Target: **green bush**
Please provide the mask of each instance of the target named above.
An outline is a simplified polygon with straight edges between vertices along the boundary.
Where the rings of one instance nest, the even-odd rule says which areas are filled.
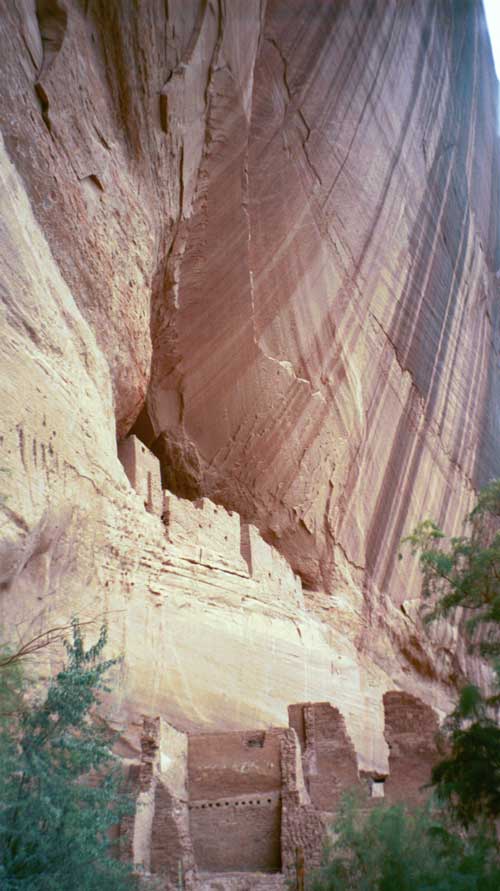
[[[123,791],[123,781],[117,760],[111,750],[112,736],[93,714],[99,693],[104,687],[104,676],[115,662],[100,658],[106,642],[106,629],[102,628],[98,643],[86,650],[77,620],[73,624],[71,643],[66,642],[67,663],[50,685],[42,703],[27,705],[19,663],[15,661],[0,672],[0,743],[0,888],[4,891],[122,891],[136,886],[130,866],[116,859],[109,832],[133,806],[132,798]]]
[[[500,887],[500,865],[495,837],[486,829],[477,829],[474,834],[467,835],[452,827],[443,816],[432,811],[431,805],[410,812],[402,806],[380,806],[366,814],[354,795],[346,795],[343,800],[334,828],[336,836],[325,852],[323,865],[309,880],[309,891],[497,891]]]
[[[424,619],[429,622],[443,616],[454,616],[458,607],[465,618],[462,627],[470,651],[490,664],[493,682],[489,691],[482,690],[470,682],[461,688],[458,704],[442,726],[442,737],[446,756],[433,768],[431,780],[439,797],[465,827],[485,817],[493,821],[500,817],[500,728],[498,724],[498,707],[500,703],[500,530],[500,480],[495,480],[480,492],[475,508],[466,519],[469,534],[446,540],[444,534],[432,520],[424,520],[404,541],[410,545],[414,554],[418,554],[423,576],[423,594],[428,606]]]

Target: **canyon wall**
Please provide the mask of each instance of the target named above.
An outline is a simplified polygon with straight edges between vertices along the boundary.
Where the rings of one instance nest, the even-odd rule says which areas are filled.
[[[399,539],[425,514],[456,533],[478,485],[499,473],[498,208],[497,86],[480,0],[340,0],[181,0],[132,4],[109,0],[3,0],[0,4],[1,133],[0,150],[1,485],[0,620],[11,640],[22,639],[64,617],[108,618],[111,651],[123,654],[107,709],[109,721],[124,731],[123,757],[137,758],[143,716],[161,715],[181,730],[233,730],[286,725],[288,704],[325,701],[340,709],[361,770],[388,773],[383,696],[403,692],[445,712],[463,667],[462,646],[453,627],[439,628],[430,644],[418,621],[419,576],[414,561],[397,561]],[[143,442],[146,465],[134,478],[125,456],[131,431]],[[59,652],[47,651],[47,671],[58,665]]]

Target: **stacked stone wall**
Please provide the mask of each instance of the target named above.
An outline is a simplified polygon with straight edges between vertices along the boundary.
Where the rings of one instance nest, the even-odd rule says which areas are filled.
[[[355,749],[347,732],[344,719],[338,709],[326,702],[299,704],[289,707],[289,725],[294,729],[301,744],[304,775],[311,801],[318,810],[332,812],[336,810],[342,793],[348,789],[357,787],[361,788]]]
[[[150,513],[161,516],[163,509],[163,497],[160,464],[155,455],[135,436],[130,436],[118,443],[118,456],[120,460],[131,485],[143,502],[145,509]]]
[[[391,802],[404,802],[410,804],[419,804],[429,796],[428,784],[430,780],[432,767],[438,758],[436,739],[438,728],[438,720],[433,709],[414,696],[401,691],[392,691],[384,694],[385,729],[384,733],[389,749],[389,774],[385,782],[385,797]]]
[[[259,583],[270,590],[274,598],[294,603],[300,606],[304,605],[301,580],[293,571],[286,559],[273,547],[263,540],[257,528],[249,524],[242,524],[241,533],[241,552],[248,565],[251,576]]]
[[[197,562],[210,565],[215,568],[248,576],[248,566],[241,554],[241,528],[240,517],[237,513],[231,512],[205,498],[199,499],[193,502],[178,497],[169,492],[164,492],[163,518],[168,538],[173,546],[195,551]]]
[[[261,871],[278,871],[281,867],[281,762],[280,741],[283,730],[265,732],[243,732],[215,734],[194,734],[189,739],[189,768],[190,826],[197,867],[204,871],[220,872],[236,870]]]
[[[141,759],[137,771],[137,784],[139,791],[133,831],[133,861],[146,871],[162,877],[165,889],[177,888],[181,876],[183,887],[189,891],[196,886],[196,871],[189,828],[189,816],[187,798],[187,737],[158,718],[153,720],[145,719],[141,741]]]
[[[311,803],[304,780],[301,757],[301,746],[296,733],[292,728],[285,731],[281,739],[282,799],[281,844],[282,870],[288,880],[298,879],[297,873],[303,868],[307,872],[320,866],[325,830],[325,825],[316,807]]]
[[[356,753],[339,710],[327,702],[295,704],[289,707],[289,728],[213,733],[182,734],[159,719],[144,721],[140,764],[134,768],[134,782],[138,792],[138,807],[132,834],[134,861],[164,879],[167,891],[181,884],[188,890],[196,887],[198,871],[211,874],[282,872],[286,879],[294,882],[303,870],[306,875],[319,865],[327,824],[337,809],[341,795],[354,787],[368,792],[364,807],[370,807],[383,792],[390,802],[403,801],[412,804],[421,802],[437,755],[435,737],[438,721],[433,710],[409,694],[394,690],[384,695],[386,737],[390,750],[390,777],[358,772]],[[124,842],[124,854],[131,853]]]
[[[143,501],[145,509],[163,518],[168,540],[176,550],[180,550],[185,558],[216,570],[251,578],[256,583],[255,596],[265,596],[269,601],[289,603],[300,607],[304,606],[301,581],[284,557],[273,547],[263,540],[257,527],[241,522],[239,514],[229,511],[206,498],[190,501],[161,489],[160,463],[154,454],[133,434],[118,444],[118,454],[131,485]]]

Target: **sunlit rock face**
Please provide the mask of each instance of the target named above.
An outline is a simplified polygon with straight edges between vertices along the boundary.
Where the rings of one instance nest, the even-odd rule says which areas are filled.
[[[382,696],[396,686],[444,710],[449,703],[446,684],[457,677],[456,642],[450,635],[430,648],[414,618],[419,586],[414,564],[397,562],[399,539],[425,514],[456,532],[478,485],[499,472],[498,195],[495,77],[480,3],[303,0],[143,3],[6,0],[0,4],[1,131],[1,470],[0,619],[24,634],[71,615],[109,614],[112,647],[125,654],[112,714],[130,728],[140,715],[161,713],[178,726],[262,726],[283,722],[290,702],[329,701],[340,707],[363,764],[381,770],[386,764]],[[203,496],[238,513],[282,553],[305,584],[305,598],[282,603],[275,590],[226,568],[222,535],[215,564],[185,550],[194,534],[187,520],[180,556],[160,523],[133,493],[117,457],[116,442],[133,429],[161,460],[165,487],[185,500]]]

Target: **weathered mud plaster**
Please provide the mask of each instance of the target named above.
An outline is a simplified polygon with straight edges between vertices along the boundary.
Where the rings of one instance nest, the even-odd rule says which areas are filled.
[[[308,873],[320,865],[327,828],[337,810],[342,793],[356,789],[365,795],[365,808],[386,789],[390,801],[421,801],[427,793],[422,787],[429,781],[431,767],[437,757],[435,737],[436,719],[432,710],[414,697],[394,691],[385,695],[386,717],[385,731],[391,750],[389,777],[377,776],[377,794],[373,795],[373,779],[358,771],[355,749],[346,731],[341,713],[328,703],[303,703],[289,706],[290,726],[261,730],[181,734],[160,719],[144,719],[137,783],[139,787],[135,822],[131,828],[134,862],[149,874],[163,877],[169,890],[181,884],[188,889],[198,889],[200,878],[208,874],[279,873],[292,882],[302,867]],[[419,736],[420,727],[425,744]]]

